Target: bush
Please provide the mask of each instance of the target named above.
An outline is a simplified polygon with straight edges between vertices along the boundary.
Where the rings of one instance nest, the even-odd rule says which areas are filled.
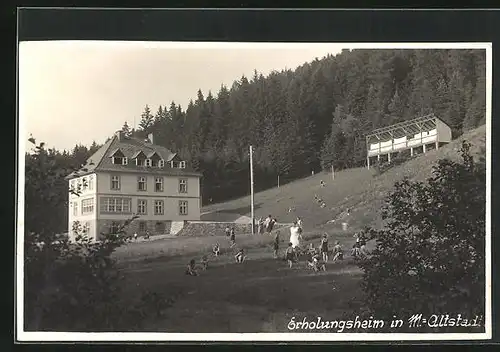
[[[143,293],[142,300],[132,303],[122,291],[122,277],[110,256],[114,250],[127,242],[125,229],[136,217],[131,218],[122,225],[117,234],[103,234],[103,239],[98,242],[91,241],[82,231],[78,224],[74,225],[75,242],[71,242],[66,238],[61,238],[56,235],[58,221],[54,220],[54,209],[60,206],[62,201],[57,195],[58,190],[52,186],[61,184],[61,179],[70,171],[58,164],[54,153],[45,150],[42,144],[37,146],[34,155],[26,155],[26,196],[24,246],[24,313],[25,329],[33,331],[47,330],[58,331],[120,331],[138,328],[151,311],[155,311],[155,315],[161,315],[164,309],[173,302],[150,292]],[[81,190],[73,190],[78,195]]]
[[[370,313],[379,318],[391,319],[395,315],[399,317],[408,317],[412,314],[424,314],[457,313],[474,318],[476,314],[484,317],[485,273],[485,199],[486,193],[484,160],[476,164],[469,152],[470,144],[464,141],[461,150],[463,162],[457,163],[446,159],[440,160],[433,170],[433,175],[425,182],[411,182],[407,179],[397,183],[393,192],[388,196],[381,215],[386,223],[383,230],[368,229],[364,231],[365,236],[376,241],[376,247],[369,258],[359,263],[364,272],[362,284],[366,295],[364,302]]]

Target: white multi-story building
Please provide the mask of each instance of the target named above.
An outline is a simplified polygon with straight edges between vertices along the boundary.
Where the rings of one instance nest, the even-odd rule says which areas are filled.
[[[69,218],[68,229],[71,238],[75,224],[79,224],[91,239],[99,240],[102,234],[115,233],[122,223],[136,215],[140,216],[127,227],[127,233],[145,234],[147,230],[151,235],[169,233],[172,227],[176,227],[188,220],[200,220],[201,197],[200,192],[200,182],[201,174],[190,169],[185,161],[180,159],[178,155],[163,147],[153,144],[152,134],[145,140],[125,136],[124,132],[118,131],[114,136],[89,158],[80,170],[67,176],[71,189],[81,189],[78,195],[70,191],[68,204]]]

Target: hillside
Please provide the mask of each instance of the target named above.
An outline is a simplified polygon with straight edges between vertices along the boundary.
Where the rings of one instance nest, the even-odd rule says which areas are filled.
[[[359,228],[367,225],[380,226],[380,210],[386,196],[391,190],[395,182],[401,180],[406,176],[413,180],[424,180],[431,176],[432,167],[438,159],[447,158],[458,160],[462,140],[466,138],[472,145],[471,153],[475,156],[485,156],[486,144],[486,128],[484,125],[467,133],[447,145],[419,156],[380,175],[376,175],[375,170],[363,168],[348,169],[335,173],[335,180],[327,173],[321,173],[288,184],[261,192],[255,194],[255,215],[257,219],[261,216],[265,217],[269,214],[277,218],[279,222],[291,222],[298,216],[302,217],[307,230],[336,228],[340,227],[342,222],[347,222],[351,228]],[[202,211],[202,220],[227,221],[250,215],[250,197],[248,196],[224,203],[214,204],[204,207]],[[344,216],[342,220],[338,220],[333,223],[327,222],[340,216],[347,208],[351,209],[350,215]],[[315,194],[326,203],[326,207],[321,208],[314,198]],[[321,179],[326,183],[326,187],[319,186]],[[289,213],[289,207],[295,207],[293,211]]]

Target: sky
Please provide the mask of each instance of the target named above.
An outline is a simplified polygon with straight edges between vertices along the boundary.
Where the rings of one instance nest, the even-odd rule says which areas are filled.
[[[251,78],[254,70],[266,75],[273,70],[294,69],[302,64],[327,55],[339,53],[346,45],[326,43],[289,43],[285,44],[269,43],[179,43],[125,42],[55,41],[40,42],[20,42],[19,47],[19,100],[20,138],[27,140],[30,134],[39,142],[45,142],[47,147],[70,150],[77,144],[89,145],[94,141],[102,143],[126,122],[131,126],[138,124],[145,105],[149,105],[154,114],[160,105],[168,106],[173,99],[184,111],[190,99],[195,100],[198,88],[206,96],[209,90],[215,95],[223,83],[230,88],[234,80],[240,79],[242,75]],[[33,147],[26,142],[25,149]]]

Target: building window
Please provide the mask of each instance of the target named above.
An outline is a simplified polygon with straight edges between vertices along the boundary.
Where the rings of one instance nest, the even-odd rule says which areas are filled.
[[[73,202],[73,216],[77,216],[79,215],[78,212],[78,202]]]
[[[186,168],[186,162],[184,161],[180,161],[179,164],[179,168]]]
[[[137,213],[143,215],[147,215],[147,200],[141,199],[139,199],[138,202],[137,209]]]
[[[116,213],[131,214],[131,198],[104,197],[101,197],[100,208],[100,213]]]
[[[158,165],[158,160],[154,159],[151,159],[151,166],[153,167],[157,167]]]
[[[90,199],[86,199],[82,200],[82,214],[89,214],[93,213],[94,209],[94,199],[92,198],[88,198]]]
[[[188,215],[188,202],[186,201],[179,201],[179,215]]]
[[[82,186],[83,184],[82,189],[84,191],[86,191],[88,187],[87,179],[88,178],[84,177],[83,176],[82,183],[83,181]]]
[[[179,179],[179,193],[187,193],[187,179]]]
[[[165,164],[165,162],[162,158],[162,160],[159,160],[158,166],[160,167],[158,168],[163,168]]]
[[[82,183],[81,179],[77,179],[77,190],[78,192],[82,191]]]
[[[93,189],[94,185],[94,181],[93,176],[89,176],[88,184],[88,188],[91,192]]]
[[[138,177],[138,190],[141,191],[146,191],[147,189],[147,181],[146,177]]]
[[[163,215],[164,213],[164,201],[162,200],[155,200],[154,209],[154,215]]]
[[[120,176],[116,175],[112,175],[114,176],[111,176],[111,189],[114,190],[120,190]]]
[[[151,159],[146,159],[146,165],[147,167],[151,167],[152,163]]]
[[[127,165],[128,163],[128,159],[125,157],[118,157],[116,156],[112,158],[112,160],[113,164],[122,165]]]
[[[142,233],[146,232],[147,228],[147,223],[144,221],[140,221],[139,224],[139,232]]]
[[[136,165],[139,166],[144,166],[145,164],[145,159],[141,159],[137,158],[136,161]]]
[[[75,180],[71,180],[70,183],[70,191],[75,191]]]
[[[163,192],[163,177],[155,177],[155,191],[158,192]]]

